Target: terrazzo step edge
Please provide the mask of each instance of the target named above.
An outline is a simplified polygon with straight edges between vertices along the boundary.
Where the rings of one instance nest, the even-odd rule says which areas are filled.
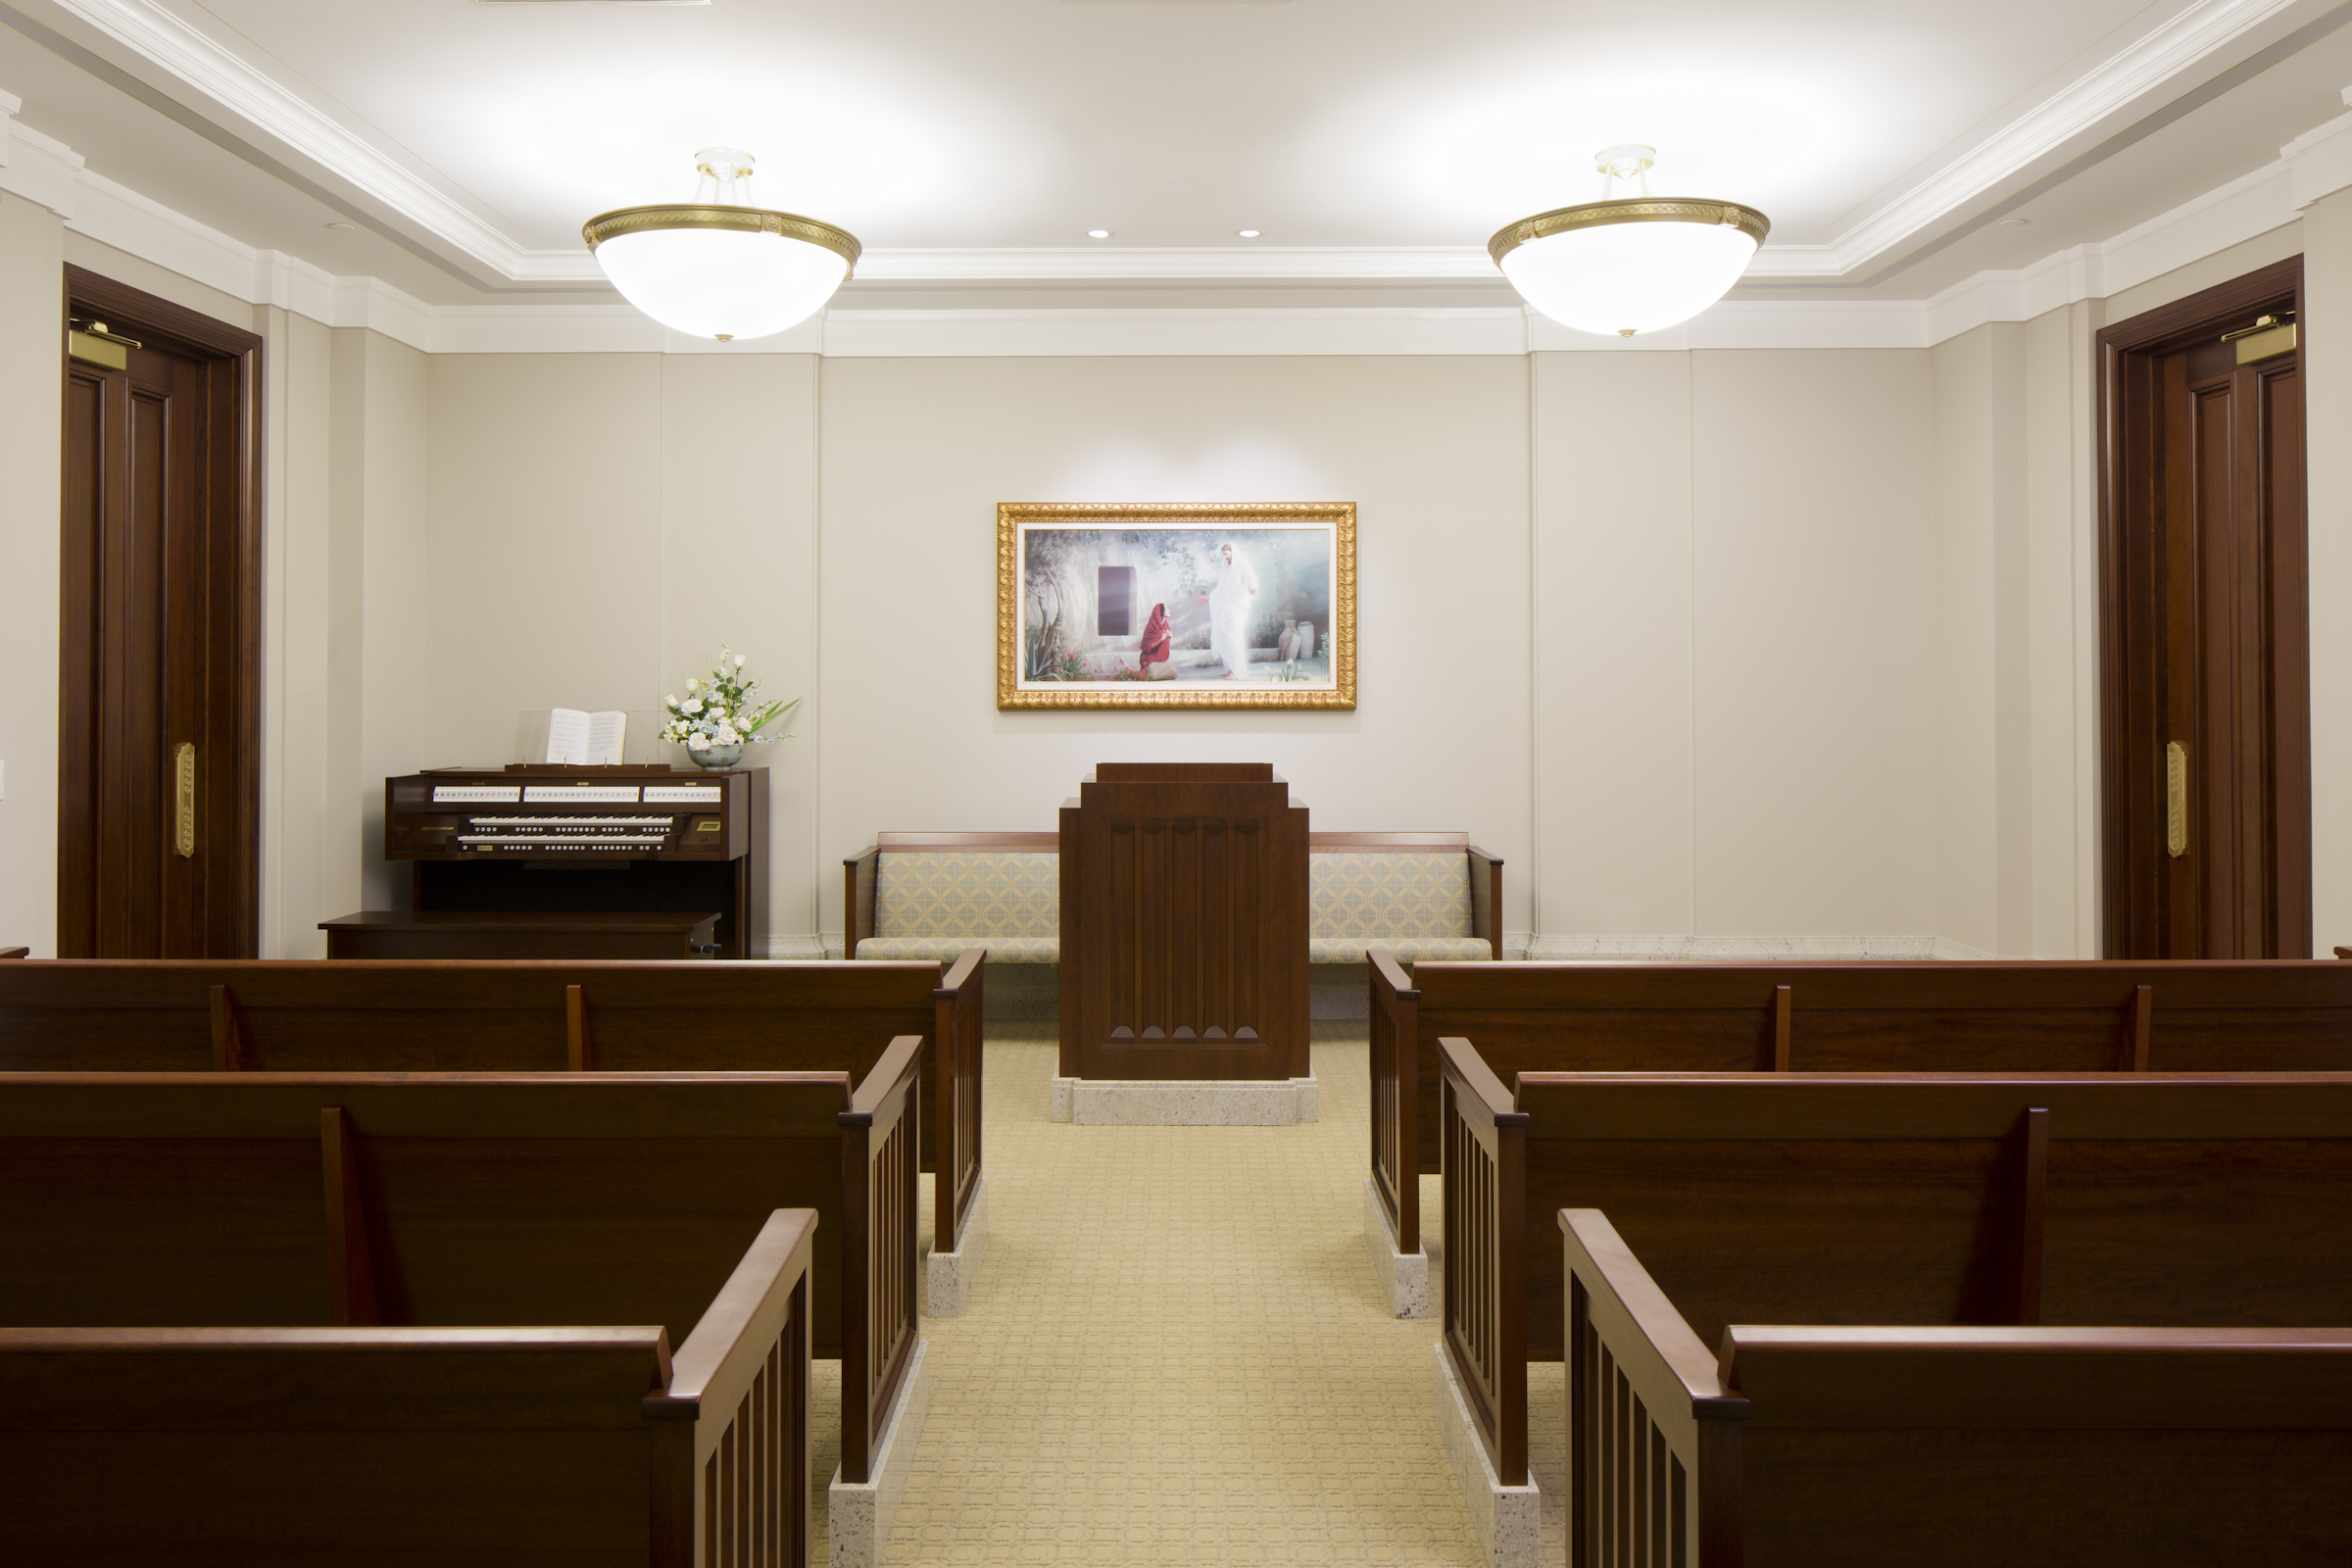
[[[974,1189],[954,1252],[931,1251],[926,1258],[925,1313],[936,1318],[961,1316],[988,1233],[988,1178],[981,1176]]]
[[[869,1481],[857,1484],[846,1483],[838,1466],[827,1491],[827,1526],[829,1568],[880,1568],[890,1538],[893,1517],[903,1497],[928,1411],[929,1386],[926,1374],[927,1341],[918,1339],[902,1384],[898,1406],[870,1457]]]
[[[1396,1250],[1397,1238],[1374,1179],[1367,1176],[1363,1182],[1363,1232],[1393,1315],[1399,1319],[1423,1319],[1429,1315],[1429,1253],[1423,1250],[1407,1255]]]
[[[1491,1568],[1536,1568],[1541,1552],[1541,1495],[1532,1478],[1525,1486],[1501,1486],[1478,1436],[1467,1399],[1452,1367],[1443,1339],[1431,1346],[1434,1356],[1433,1379],[1437,1414],[1446,1449],[1461,1486],[1463,1497]]]

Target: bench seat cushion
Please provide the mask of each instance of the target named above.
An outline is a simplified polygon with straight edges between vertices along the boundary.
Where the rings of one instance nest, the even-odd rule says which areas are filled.
[[[1474,936],[1468,863],[1463,854],[1347,852],[1310,855],[1309,962],[1360,962],[1362,948],[1388,946],[1401,960],[1492,957],[1491,948]]]
[[[1309,963],[1366,963],[1366,950],[1375,947],[1385,948],[1401,962],[1430,961],[1473,961],[1493,959],[1494,956],[1489,940],[1482,937],[1405,937],[1375,935],[1336,936],[1315,935],[1309,939]],[[863,943],[859,955],[864,956]]]
[[[904,936],[860,938],[857,954],[858,959],[953,960],[967,948],[986,948],[990,963],[1057,963],[1059,940],[1055,937],[935,937]]]
[[[874,933],[876,937],[961,937],[977,942],[1015,938],[1057,938],[1059,933],[1059,867],[1055,853],[892,852],[878,856],[874,893]]]

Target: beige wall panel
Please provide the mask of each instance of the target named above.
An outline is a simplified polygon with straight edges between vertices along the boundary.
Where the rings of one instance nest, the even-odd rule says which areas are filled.
[[[804,698],[801,709],[777,728],[796,739],[746,751],[745,762],[769,767],[769,932],[782,956],[809,954],[815,914],[815,808],[818,748],[815,457],[817,364],[815,355],[673,355],[662,359],[663,583],[661,693],[682,695],[685,676],[708,670],[723,641],[747,658],[767,698]],[[860,618],[872,630],[889,622],[886,616]]]
[[[2303,331],[2308,458],[2311,635],[2314,952],[2326,956],[2336,944],[2352,945],[2352,825],[2340,806],[2352,793],[2352,631],[2342,607],[2352,604],[2352,452],[2336,434],[2352,426],[2352,189],[2323,199],[2304,211],[2306,318]],[[2332,357],[2340,345],[2347,357],[2339,366]]]
[[[1506,928],[1528,928],[1528,369],[1517,358],[831,360],[823,368],[822,730],[819,821],[826,931],[840,929],[839,860],[883,829],[1049,829],[1081,775],[1102,760],[1263,760],[1289,779],[1321,829],[1461,829],[1511,862]],[[1352,712],[1000,712],[995,706],[995,506],[1002,501],[1354,501],[1358,508],[1359,708]]]
[[[360,735],[351,787],[356,817],[354,856],[362,884],[358,908],[396,908],[410,904],[409,866],[382,859],[383,779],[434,763],[433,733],[443,699],[434,652],[446,634],[435,623],[434,557],[427,526],[429,386],[428,357],[408,346],[362,328],[337,331],[338,490],[355,492],[358,509]]]
[[[323,957],[325,945],[318,921],[351,912],[357,866],[350,852],[354,826],[341,799],[330,801],[329,760],[339,705],[357,703],[358,689],[336,690],[333,653],[336,631],[331,576],[332,331],[306,318],[271,310],[267,363],[273,376],[274,440],[266,443],[266,482],[273,478],[277,494],[264,498],[276,537],[265,541],[271,571],[267,603],[265,711],[276,720],[266,733],[266,753],[275,763],[265,783],[265,865],[276,868],[265,897],[264,957]],[[268,933],[272,906],[277,927],[274,943]]]
[[[1988,323],[1931,349],[1934,371],[1935,508],[1936,745],[1937,934],[1988,955],[1998,950],[1995,639],[1996,397],[2011,389],[1995,387],[1995,326]]]
[[[55,956],[56,915],[60,546],[62,220],[44,206],[0,193],[0,555],[9,564],[0,584],[0,758],[6,776],[0,803],[0,947],[26,945],[41,956]]]
[[[515,759],[516,713],[555,707],[635,710],[656,706],[662,678],[662,360],[654,355],[440,355],[429,359],[428,479],[423,521],[431,607],[428,634],[412,653],[429,678],[432,710],[405,762],[384,759],[395,773],[440,764],[499,764]]]
[[[1675,353],[1546,353],[1533,356],[1537,924],[1545,936],[1690,935],[1694,931],[1691,689],[1691,398],[1690,355]]]
[[[2085,302],[2053,311],[2024,325],[2024,379],[2027,555],[2030,583],[2028,613],[2031,884],[2028,914],[2033,957],[2096,957],[2095,833],[2096,526],[2088,438],[2092,307]]]
[[[1709,351],[1692,355],[1697,920],[1699,935],[1913,935],[1935,931],[1934,555],[1930,357],[1927,350]]]

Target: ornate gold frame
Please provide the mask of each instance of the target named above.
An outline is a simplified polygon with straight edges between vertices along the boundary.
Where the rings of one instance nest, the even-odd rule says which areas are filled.
[[[1071,504],[1004,503],[998,506],[998,705],[999,710],[1243,709],[1303,709],[1353,710],[1356,705],[1355,639],[1355,511],[1353,503],[1148,504]],[[1086,523],[1101,527],[1211,528],[1275,523],[1328,523],[1334,530],[1333,688],[1298,691],[1255,685],[1238,688],[1102,682],[1058,690],[1023,689],[1019,682],[1020,567],[1017,553],[1020,524],[1040,521]]]

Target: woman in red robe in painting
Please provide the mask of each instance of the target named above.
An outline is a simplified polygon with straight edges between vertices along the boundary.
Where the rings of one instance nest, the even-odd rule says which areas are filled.
[[[1144,631],[1141,652],[1142,671],[1148,674],[1152,664],[1166,662],[1170,658],[1172,639],[1171,626],[1163,604],[1155,604]]]

